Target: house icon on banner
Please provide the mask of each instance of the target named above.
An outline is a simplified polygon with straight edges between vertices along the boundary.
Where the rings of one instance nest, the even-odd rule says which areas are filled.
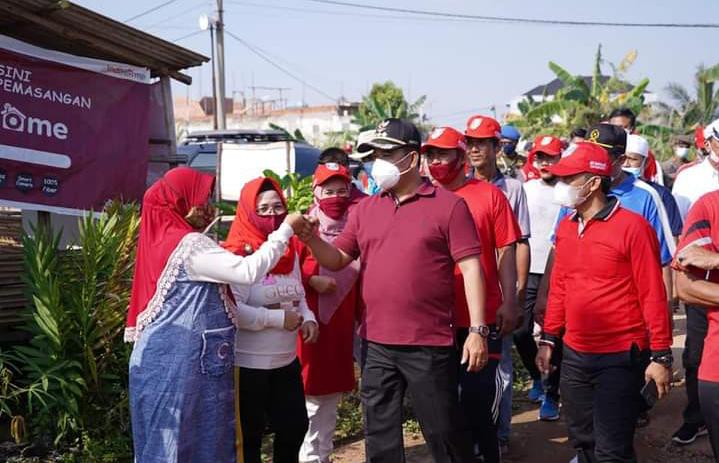
[[[2,129],[21,132],[24,132],[26,116],[16,108],[9,103],[5,103],[4,108],[0,113]]]

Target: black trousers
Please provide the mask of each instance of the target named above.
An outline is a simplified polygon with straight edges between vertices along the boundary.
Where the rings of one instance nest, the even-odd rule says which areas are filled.
[[[533,337],[534,317],[534,309],[537,293],[542,276],[541,274],[529,274],[526,288],[523,319],[522,325],[515,330],[513,334],[513,340],[523,364],[529,373],[533,380],[540,380],[541,374],[536,365],[535,361],[537,353],[537,345]]]
[[[561,378],[561,384],[565,416],[568,427],[570,442],[577,451],[580,463],[620,463],[637,461],[633,445],[634,434],[637,420],[643,401],[640,392],[644,382],[644,368],[649,356],[649,351],[640,352],[638,347],[626,352],[607,354],[590,354],[578,353],[565,345]]]
[[[365,421],[366,462],[371,463],[405,463],[402,429],[402,408],[405,392],[409,393],[412,406],[435,463],[472,462],[471,439],[469,429],[465,424],[458,402],[457,360],[455,347],[393,346],[364,341],[366,354],[361,381],[361,397]]]
[[[473,443],[482,455],[484,463],[499,463],[501,459],[497,434],[497,423],[503,388],[502,380],[498,370],[499,362],[502,352],[502,338],[498,335],[496,325],[492,325],[488,344],[489,360],[486,366],[478,372],[468,372],[465,365],[459,365],[459,394],[461,409],[471,430]],[[465,328],[458,329],[457,336],[458,353],[461,358],[461,351],[469,331]]]
[[[701,411],[705,422],[709,431],[711,443],[715,459],[719,463],[719,382],[713,382],[700,380],[698,384],[698,393],[701,406]]]
[[[240,418],[243,436],[244,459],[246,463],[261,463],[261,451],[262,439],[268,423],[271,432],[274,432],[273,451],[273,463],[297,463],[301,446],[308,428],[308,420],[299,362],[296,360],[286,367],[268,370],[240,368],[240,385],[239,389],[240,407]]]
[[[684,423],[703,425],[704,421],[700,407],[698,388],[698,371],[703,351],[704,343],[708,328],[706,309],[686,304],[686,320],[687,326],[686,330],[685,347],[682,356],[682,360],[685,371],[687,397],[688,401],[683,413]]]

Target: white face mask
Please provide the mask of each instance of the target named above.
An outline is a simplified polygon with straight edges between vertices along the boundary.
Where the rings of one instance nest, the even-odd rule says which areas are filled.
[[[393,188],[399,182],[401,175],[408,171],[413,167],[411,166],[401,173],[396,165],[396,164],[401,162],[414,152],[410,152],[394,163],[379,158],[375,160],[373,165],[371,175],[379,187],[383,190],[387,191]]]
[[[632,175],[635,177],[639,177],[641,174],[641,167],[623,167],[622,170],[627,173]]]
[[[685,147],[679,147],[675,148],[675,155],[680,158],[685,160],[688,156],[689,152],[689,148]]]
[[[574,208],[578,205],[584,202],[587,198],[587,196],[581,196],[580,192],[589,181],[580,187],[576,187],[568,184],[563,181],[558,181],[555,186],[553,192],[553,201],[557,204],[570,208]]]

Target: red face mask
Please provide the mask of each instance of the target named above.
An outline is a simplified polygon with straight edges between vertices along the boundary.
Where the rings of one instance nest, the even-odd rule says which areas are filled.
[[[319,207],[321,211],[329,217],[335,220],[338,220],[343,217],[349,206],[349,198],[342,196],[335,196],[322,199],[319,200]]]
[[[429,164],[429,171],[433,179],[442,184],[447,184],[453,181],[458,175],[460,168],[460,160],[457,156],[452,162],[445,164],[441,163],[435,164]]]
[[[260,232],[266,236],[276,230],[282,224],[284,220],[288,213],[282,213],[284,214],[261,216],[254,213],[250,218],[253,223],[257,228]]]

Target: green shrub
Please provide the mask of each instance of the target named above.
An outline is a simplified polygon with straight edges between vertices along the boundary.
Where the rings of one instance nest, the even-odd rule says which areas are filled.
[[[139,223],[139,210],[137,206],[111,203],[100,218],[90,216],[80,219],[80,237],[77,247],[58,251],[59,235],[41,226],[23,238],[26,284],[30,303],[25,314],[24,329],[30,333],[31,339],[27,345],[16,346],[9,355],[22,374],[16,381],[24,392],[25,414],[29,431],[35,439],[52,442],[56,447],[74,445],[93,453],[92,461],[105,461],[99,454],[102,443],[113,442],[113,455],[131,455],[131,444],[129,440],[130,430],[127,387],[128,379],[128,362],[131,346],[123,342],[123,330],[131,287],[135,248]]]

